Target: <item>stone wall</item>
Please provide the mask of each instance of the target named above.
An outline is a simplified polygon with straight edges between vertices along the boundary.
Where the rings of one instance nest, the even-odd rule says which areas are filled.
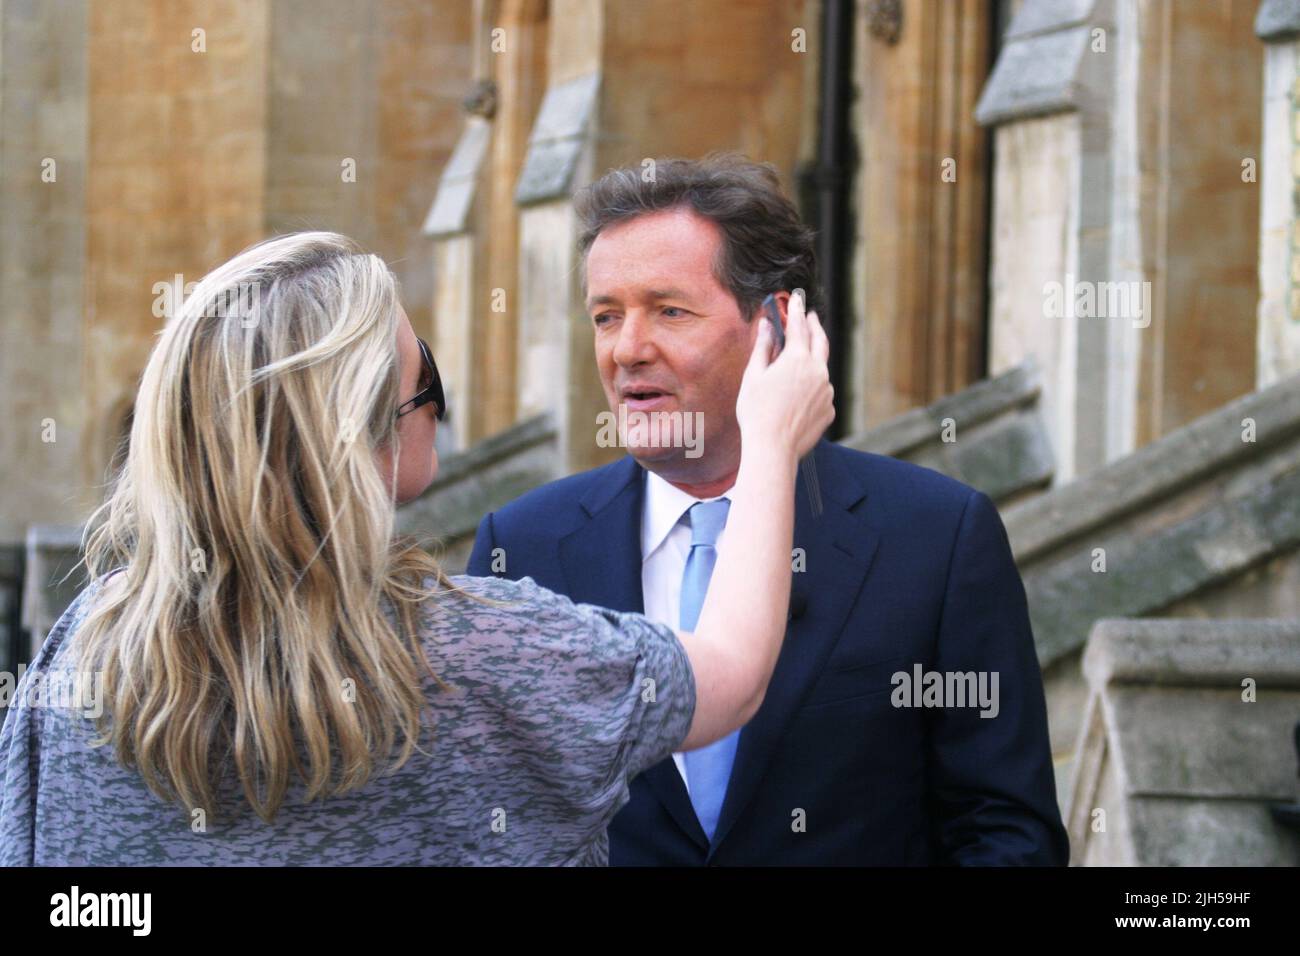
[[[993,236],[989,322],[991,372],[1035,353],[1044,369],[1043,404],[1058,462],[1057,482],[1066,482],[1104,465],[1253,389],[1264,354],[1255,346],[1259,256],[1262,46],[1252,30],[1253,5],[1103,0],[1024,0],[1007,29],[1003,46],[975,113],[994,132]],[[1275,157],[1270,175],[1282,175]]]
[[[82,0],[10,0],[0,5],[0,291],[0,410],[0,545],[20,548],[28,521],[59,521],[91,504],[83,441],[90,419],[85,371],[93,345],[86,340],[87,294],[85,276],[88,225],[85,215],[89,152],[88,16]]]
[[[434,194],[436,171],[455,142],[467,53],[465,5],[458,0],[394,0],[358,5],[348,0],[208,3],[195,0],[142,0],[133,3],[11,0],[0,6],[0,390],[7,425],[0,433],[0,544],[20,545],[29,523],[79,524],[101,496],[111,457],[123,438],[140,373],[164,318],[159,287],[193,282],[240,249],[277,231],[329,228],[355,236],[388,259],[402,283],[405,305],[418,332],[433,336],[430,247],[417,228]],[[346,161],[355,162],[355,177],[345,178]]]

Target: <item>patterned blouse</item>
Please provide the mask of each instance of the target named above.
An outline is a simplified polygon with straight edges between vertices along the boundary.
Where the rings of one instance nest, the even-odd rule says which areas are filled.
[[[217,780],[220,813],[187,812],[152,795],[136,771],[118,765],[110,745],[89,747],[96,711],[105,705],[93,678],[77,681],[69,647],[103,580],[88,585],[60,618],[9,700],[0,741],[0,865],[606,865],[608,857],[607,825],[629,798],[630,778],[679,750],[694,717],[695,682],[688,658],[672,629],[642,617],[575,603],[525,578],[520,581],[459,576],[452,582],[472,593],[511,604],[493,608],[451,594],[429,600],[420,616],[423,647],[434,670],[453,690],[444,690],[424,673],[428,710],[419,750],[395,773],[382,768],[359,790],[307,804],[295,779],[272,825],[251,813],[232,772]]]

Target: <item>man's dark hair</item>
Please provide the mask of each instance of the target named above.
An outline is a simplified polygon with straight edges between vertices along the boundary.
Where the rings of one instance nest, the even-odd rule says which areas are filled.
[[[637,165],[613,170],[579,191],[574,201],[580,227],[578,244],[585,292],[585,261],[592,243],[604,228],[649,213],[684,207],[718,225],[723,238],[712,270],[719,283],[732,294],[747,322],[769,292],[802,288],[812,309],[820,299],[817,287],[813,229],[803,224],[793,203],[783,195],[774,165],[754,162],[734,153],[713,153],[699,160],[674,158],[657,160],[649,171]]]

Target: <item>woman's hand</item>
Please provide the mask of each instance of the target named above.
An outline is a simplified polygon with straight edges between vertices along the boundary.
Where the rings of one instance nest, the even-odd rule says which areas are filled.
[[[761,323],[737,398],[737,418],[742,436],[742,457],[745,444],[755,443],[788,452],[796,460],[810,451],[834,419],[833,394],[827,366],[829,343],[815,312],[805,314],[805,304],[801,294],[797,293],[789,299],[784,349],[774,361],[769,359],[773,340],[769,321],[765,318],[756,320]]]

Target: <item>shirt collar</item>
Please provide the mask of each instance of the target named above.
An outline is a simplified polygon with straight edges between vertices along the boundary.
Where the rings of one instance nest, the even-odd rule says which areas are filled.
[[[734,484],[719,495],[708,499],[697,498],[683,491],[656,474],[646,470],[646,484],[643,510],[641,539],[643,560],[648,559],[662,544],[690,507],[701,501],[730,496]]]

